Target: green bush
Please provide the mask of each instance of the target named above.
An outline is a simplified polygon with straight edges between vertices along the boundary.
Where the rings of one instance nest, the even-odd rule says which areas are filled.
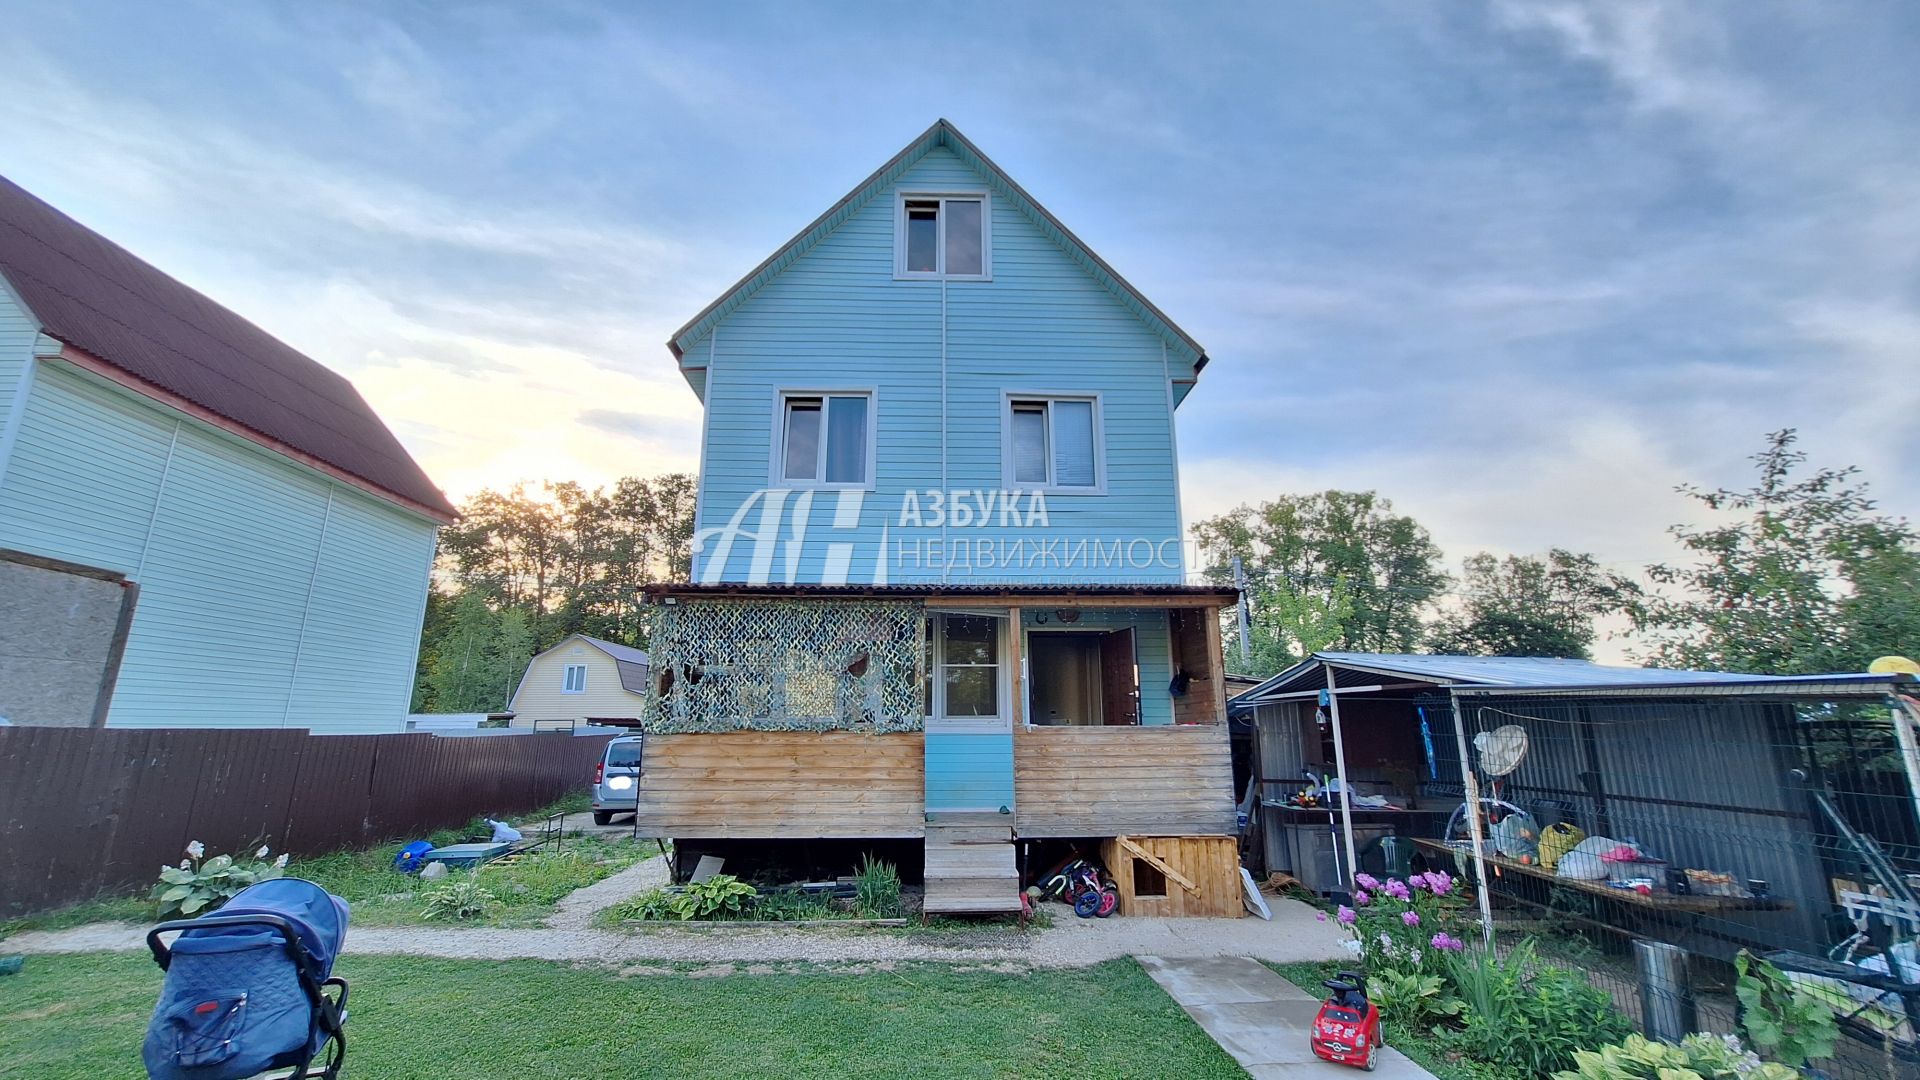
[[[1576,1052],[1621,1041],[1633,1031],[1629,1022],[1616,1008],[1610,996],[1580,974],[1536,963],[1534,947],[1530,940],[1515,948],[1504,960],[1493,953],[1477,951],[1449,958],[1450,976],[1463,1005],[1461,1039],[1480,1060],[1530,1076],[1542,1076],[1573,1067]]]
[[[196,839],[185,848],[186,857],[176,866],[163,866],[149,897],[159,902],[159,914],[164,917],[174,914],[193,916],[218,908],[243,889],[258,882],[281,877],[288,861],[286,854],[268,862],[269,847],[261,846],[250,861],[240,863],[228,854],[206,858],[204,845]]]
[[[497,903],[496,897],[478,881],[474,875],[469,875],[449,880],[426,891],[422,917],[428,920],[451,919],[464,921],[484,917]]]
[[[703,882],[690,883],[675,899],[675,913],[681,920],[738,918],[758,894],[758,890],[753,886],[730,875],[718,874]]]
[[[1797,1068],[1806,1065],[1809,1060],[1832,1056],[1839,1035],[1838,1026],[1830,1007],[1802,989],[1775,966],[1742,950],[1736,956],[1736,995],[1741,1004],[1741,1026],[1749,1042],[1769,1058]]]
[[[867,853],[854,879],[856,909],[862,918],[874,919],[899,917],[902,910],[900,898],[901,882],[896,867],[891,863],[875,860]]]
[[[1554,1080],[1799,1080],[1797,1070],[1776,1063],[1762,1063],[1758,1057],[1741,1046],[1738,1039],[1730,1036],[1724,1038],[1702,1033],[1689,1036],[1677,1046],[1654,1042],[1633,1034],[1621,1043],[1575,1053],[1575,1069],[1554,1073]]]

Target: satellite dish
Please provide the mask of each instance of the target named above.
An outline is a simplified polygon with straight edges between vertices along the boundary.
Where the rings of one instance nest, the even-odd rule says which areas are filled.
[[[1503,776],[1512,772],[1525,754],[1528,744],[1527,732],[1519,726],[1510,724],[1477,735],[1474,740],[1475,747],[1479,754],[1480,766],[1484,772],[1491,776]]]

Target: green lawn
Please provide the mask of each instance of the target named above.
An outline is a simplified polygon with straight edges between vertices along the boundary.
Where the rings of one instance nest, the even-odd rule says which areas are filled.
[[[487,916],[468,925],[524,926],[538,924],[564,895],[598,881],[659,852],[653,841],[634,841],[625,837],[567,836],[557,852],[524,856],[513,865],[495,864],[480,870],[480,880],[499,902]],[[422,892],[435,884],[395,872],[391,862],[404,842],[394,841],[370,849],[335,853],[291,862],[287,874],[314,881],[350,903],[355,926],[422,924]],[[0,921],[0,941],[9,934],[38,929],[53,930],[102,921],[156,922],[155,905],[142,892],[139,896],[105,897],[60,909]],[[434,833],[434,843],[453,843],[486,835],[484,826]]]
[[[1001,974],[916,966],[886,973],[631,977],[534,961],[492,963],[388,957],[347,957],[338,972],[353,981],[347,1076],[363,1080],[469,1080],[617,1076],[726,1077],[1011,1077],[1050,1076],[1227,1078],[1245,1075],[1130,959],[1083,970]],[[42,1080],[139,1080],[138,1045],[162,979],[150,960],[136,955],[30,956],[25,972],[0,980],[0,1077]]]

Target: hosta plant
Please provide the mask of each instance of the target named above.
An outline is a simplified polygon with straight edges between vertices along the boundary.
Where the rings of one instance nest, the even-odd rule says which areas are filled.
[[[463,921],[482,917],[497,904],[496,896],[470,875],[448,881],[427,891],[424,895],[425,905],[422,914],[425,920],[450,919]]]
[[[759,892],[753,885],[740,881],[732,875],[719,874],[705,881],[692,883],[673,898],[674,912],[681,920],[737,918]]]
[[[289,859],[285,853],[269,861],[270,849],[264,845],[257,849],[252,860],[241,862],[228,855],[218,855],[208,858],[203,844],[196,840],[187,845],[184,857],[177,866],[163,866],[150,896],[159,903],[159,914],[164,917],[176,914],[188,916],[199,915],[218,908],[243,889],[258,882],[281,877]]]
[[[1689,1036],[1677,1045],[1654,1042],[1636,1034],[1620,1043],[1575,1053],[1575,1069],[1554,1073],[1554,1080],[1798,1080],[1799,1072],[1785,1065],[1763,1062],[1732,1036],[1721,1037],[1702,1033]]]
[[[1367,977],[1368,995],[1378,1007],[1383,1019],[1406,1029],[1421,1029],[1460,1015],[1464,1007],[1463,1002],[1449,991],[1445,981],[1440,975],[1405,974],[1388,969]]]

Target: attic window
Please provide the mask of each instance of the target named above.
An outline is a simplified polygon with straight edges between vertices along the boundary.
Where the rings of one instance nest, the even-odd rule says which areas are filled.
[[[567,694],[576,694],[583,693],[586,687],[587,667],[583,664],[569,664],[564,667],[562,693]]]
[[[896,277],[960,280],[990,280],[990,234],[987,196],[983,193],[950,194],[901,194],[896,231]]]

